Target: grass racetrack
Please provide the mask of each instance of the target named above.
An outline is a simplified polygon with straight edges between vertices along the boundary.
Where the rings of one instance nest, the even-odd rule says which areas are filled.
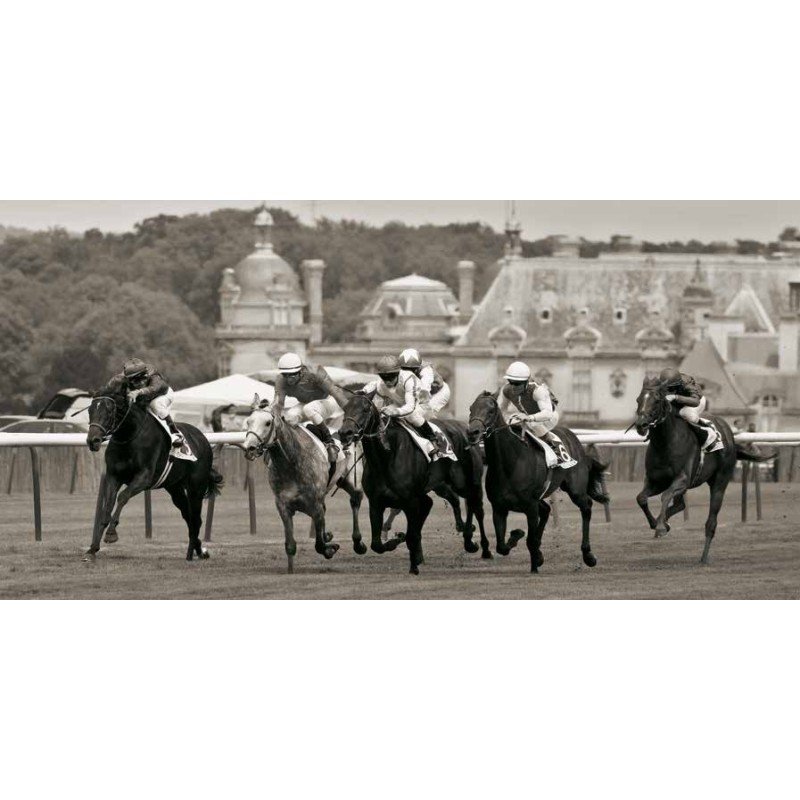
[[[559,525],[549,524],[542,543],[545,565],[533,576],[524,539],[508,557],[495,556],[490,562],[465,552],[445,502],[437,497],[423,535],[425,562],[418,577],[408,575],[408,555],[404,543],[392,553],[355,556],[350,536],[350,508],[342,491],[328,502],[328,528],[342,547],[330,562],[316,553],[308,536],[309,520],[297,514],[294,534],[298,544],[294,575],[287,575],[282,529],[263,473],[257,477],[258,535],[249,535],[247,496],[239,486],[228,486],[217,500],[209,561],[186,563],[187,530],[165,491],[153,493],[153,540],[144,539],[144,504],[141,495],[130,502],[121,519],[119,543],[103,546],[94,564],[80,560],[90,540],[95,498],[89,495],[43,494],[43,542],[34,542],[31,495],[0,495],[0,598],[116,598],[469,599],[712,599],[794,599],[800,597],[800,483],[762,484],[764,521],[741,523],[740,485],[730,485],[707,567],[699,566],[708,493],[704,487],[689,493],[690,520],[677,514],[669,537],[655,540],[635,502],[639,484],[611,483],[612,523],[605,523],[602,507],[594,506],[591,544],[599,564],[591,570],[580,559],[580,516],[563,494],[558,501]],[[359,515],[365,543],[369,544],[367,499]],[[487,533],[494,550],[490,505],[486,502]],[[523,527],[521,517],[512,514],[508,528]],[[404,517],[397,518],[395,528],[403,530]],[[750,519],[756,518],[751,495]]]

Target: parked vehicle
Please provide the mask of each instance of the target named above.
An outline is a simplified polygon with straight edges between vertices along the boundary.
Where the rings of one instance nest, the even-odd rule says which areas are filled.
[[[0,428],[0,433],[87,433],[89,424],[74,420],[50,419],[41,419],[31,418],[12,422],[4,427]]]
[[[18,421],[35,419],[36,418],[31,416],[25,415],[7,415],[3,414],[5,415],[0,415],[0,430],[5,426]]]
[[[64,419],[73,421],[84,422],[88,425],[88,407],[90,403],[91,395],[88,391],[75,388],[66,388],[56,393],[38,414],[38,419]]]

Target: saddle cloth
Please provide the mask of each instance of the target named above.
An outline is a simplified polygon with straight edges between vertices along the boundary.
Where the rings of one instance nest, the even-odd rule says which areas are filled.
[[[416,431],[416,429],[404,420],[397,419],[398,423],[407,431],[415,443],[423,453],[428,461],[431,461],[430,451],[433,449],[433,444],[427,439]],[[453,450],[452,445],[448,438],[442,429],[433,422],[429,422],[433,430],[439,433],[447,444],[447,448],[445,452],[437,456],[434,460],[438,460],[441,458],[447,458],[454,461],[458,460]]]
[[[347,454],[343,451],[341,443],[338,440],[334,439],[337,451],[337,459],[335,468],[331,474],[328,484],[329,491],[336,483],[345,471],[347,464]],[[324,443],[307,427],[307,422],[296,426],[312,439],[324,457],[326,463],[328,463],[328,452]]]
[[[538,438],[525,426],[522,427],[531,441],[541,448],[544,453],[547,467],[552,468],[556,467],[558,463],[558,459],[552,448],[544,441]]]
[[[166,433],[170,447],[170,457],[168,460],[168,464],[175,458],[193,461],[197,460],[191,449],[188,439],[184,436],[184,445],[179,449],[171,447],[172,434],[166,422],[157,416],[152,410],[148,408],[148,412],[159,424]]]

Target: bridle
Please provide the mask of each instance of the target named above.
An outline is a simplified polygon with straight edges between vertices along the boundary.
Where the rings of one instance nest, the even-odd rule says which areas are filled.
[[[376,438],[382,437],[391,420],[388,416],[385,423],[382,422],[379,412],[375,408],[371,399],[364,395],[354,395],[353,399],[357,399],[366,405],[368,409],[373,409],[378,413],[378,430],[371,433],[366,432],[370,420],[373,415],[371,410],[367,412],[368,419],[367,423],[363,426],[351,415],[345,415],[342,421],[342,427],[346,421],[350,421],[355,429],[352,441],[355,442],[365,439]]]
[[[281,415],[275,415],[268,407],[254,409],[254,413],[259,412],[265,413],[269,415],[273,422],[268,435],[265,439],[259,433],[252,429],[248,428],[245,439],[252,434],[258,441],[258,445],[256,446],[254,458],[261,457],[273,447],[279,444],[277,440],[278,418]]]
[[[649,431],[657,427],[663,423],[669,415],[670,411],[670,404],[666,401],[666,397],[662,392],[662,387],[654,387],[650,390],[657,395],[658,403],[658,414],[644,424],[633,423],[638,427],[645,431]],[[637,419],[643,414],[637,409]],[[647,394],[644,395],[646,400]]]
[[[113,397],[107,396],[99,396],[92,399],[93,401],[108,401],[112,403],[113,414],[111,427],[107,428],[99,423],[90,421],[89,428],[96,427],[100,429],[103,438],[113,436],[125,421],[129,413],[132,404],[128,404],[125,412],[117,424],[116,422],[117,412],[117,402]]]
[[[499,431],[504,430],[508,430],[512,435],[524,442],[524,434],[517,434],[510,425],[504,424],[497,425],[497,421],[500,416],[499,406],[491,395],[486,395],[486,401],[492,401],[494,410],[494,423],[488,423],[478,416],[471,415],[469,419],[469,425],[476,423],[480,424],[482,429],[479,438],[474,444],[478,444],[484,442]]]

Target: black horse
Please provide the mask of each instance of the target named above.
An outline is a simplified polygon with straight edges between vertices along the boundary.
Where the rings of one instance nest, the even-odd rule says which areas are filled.
[[[163,476],[169,464],[171,442],[164,429],[140,403],[130,403],[124,393],[104,394],[102,390],[93,397],[89,410],[90,424],[86,443],[94,453],[99,449],[104,437],[111,436],[105,455],[106,473],[98,500],[97,517],[91,545],[83,560],[94,560],[104,530],[106,543],[118,541],[117,527],[122,510],[131,497],[147,489],[165,488],[188,526],[189,542],[186,558],[191,561],[195,554],[202,559],[208,558],[208,552],[202,547],[200,537],[202,502],[205,497],[219,493],[223,485],[223,478],[213,467],[212,449],[203,433],[190,424],[178,425],[197,459],[195,462],[179,459],[174,460],[167,475]]]
[[[465,425],[454,421],[436,421],[449,440],[458,461],[443,458],[430,462],[403,428],[391,419],[386,426],[370,395],[355,393],[344,406],[344,418],[338,434],[345,448],[357,440],[362,441],[364,464],[362,486],[369,500],[372,550],[379,553],[392,550],[405,538],[410,557],[410,572],[417,575],[423,559],[421,532],[433,504],[428,492],[434,491],[445,496],[453,493],[466,499],[467,515],[463,533],[465,550],[476,553],[478,548],[472,540],[472,518],[478,519],[483,557],[491,558],[489,544],[485,534],[483,516],[482,463],[479,453],[469,446]],[[383,542],[381,537],[385,509],[401,509],[408,522],[406,536],[397,535]]]
[[[587,454],[574,433],[563,427],[554,428],[569,452],[578,463],[569,469],[547,468],[544,451],[532,442],[520,428],[507,426],[500,412],[497,393],[483,392],[470,406],[469,441],[476,446],[483,439],[487,463],[486,492],[492,505],[497,553],[508,555],[525,533],[518,529],[512,530],[506,543],[507,519],[509,512],[525,513],[527,520],[527,545],[531,559],[531,572],[537,573],[544,560],[541,550],[541,539],[552,508],[544,499],[562,488],[580,510],[582,519],[582,556],[585,564],[593,568],[597,562],[591,550],[589,533],[593,499],[601,503],[608,503],[601,480],[605,466]]]
[[[722,505],[726,489],[734,473],[737,459],[760,462],[771,460],[775,455],[758,456],[748,452],[735,442],[730,428],[722,417],[713,416],[707,417],[714,423],[722,438],[724,448],[711,453],[703,453],[700,438],[705,442],[706,430],[699,431],[682,418],[667,398],[668,390],[657,378],[645,380],[637,401],[636,430],[641,435],[649,434],[649,444],[646,452],[644,487],[636,498],[657,538],[666,535],[670,529],[667,519],[684,509],[686,490],[708,483],[710,491],[709,513],[705,525],[705,544],[700,563],[709,564],[709,550],[716,531],[718,513]],[[661,494],[662,507],[659,516],[655,519],[648,506],[648,497]]]

